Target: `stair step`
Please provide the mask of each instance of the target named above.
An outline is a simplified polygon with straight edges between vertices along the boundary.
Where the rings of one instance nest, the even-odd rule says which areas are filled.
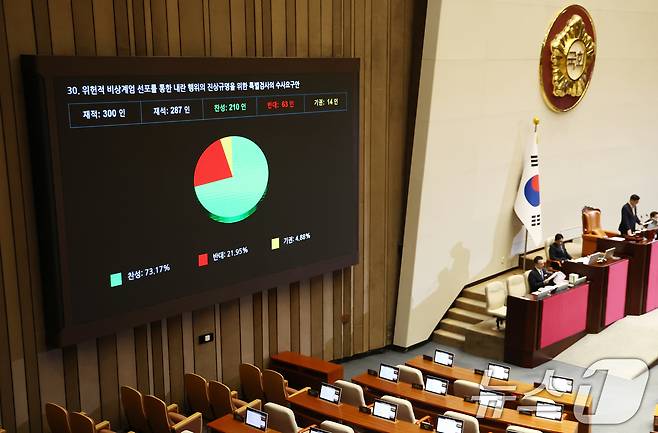
[[[466,298],[473,299],[479,301],[485,301],[486,299],[484,285],[478,285],[480,286],[475,286],[467,288],[462,290],[461,295]]]
[[[449,318],[445,318],[440,321],[439,325],[439,329],[455,333],[462,335],[466,335],[466,332],[472,328],[473,324],[466,322]]]
[[[448,331],[442,330],[440,329],[433,332],[432,340],[437,343],[448,346],[459,348],[463,348],[465,341],[465,336]]]
[[[460,308],[482,314],[486,314],[486,303],[483,301],[479,301],[460,296],[456,300],[454,305]]]
[[[491,316],[486,315],[456,307],[454,307],[449,309],[446,317],[452,319],[458,320],[472,324],[475,324],[480,322],[491,318]]]

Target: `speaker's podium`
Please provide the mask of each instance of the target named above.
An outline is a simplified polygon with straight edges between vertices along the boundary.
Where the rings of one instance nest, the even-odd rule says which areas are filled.
[[[628,258],[629,266],[627,284],[628,288],[625,305],[625,315],[640,315],[658,308],[658,240],[655,240],[657,229],[644,230],[634,237],[618,237],[597,239],[597,250],[602,251],[615,247],[615,255]]]

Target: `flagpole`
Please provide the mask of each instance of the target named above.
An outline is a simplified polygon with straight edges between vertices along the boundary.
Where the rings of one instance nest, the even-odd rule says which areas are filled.
[[[526,267],[527,258],[528,244],[528,231],[527,227],[524,226],[525,230],[525,241],[524,245],[523,264],[523,270],[525,273]],[[537,131],[538,125],[540,121],[538,117],[534,117],[533,119],[534,127],[534,132],[536,135]]]

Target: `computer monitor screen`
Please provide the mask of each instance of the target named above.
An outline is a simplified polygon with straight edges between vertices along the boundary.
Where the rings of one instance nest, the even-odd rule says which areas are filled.
[[[247,408],[246,411],[245,424],[263,431],[267,429],[268,414],[265,412],[250,408]]]
[[[562,405],[555,404],[543,402],[539,401],[541,402],[537,402],[535,415],[541,418],[560,421],[562,417],[562,413],[563,409]]]
[[[549,378],[548,389],[554,391],[565,393],[573,393],[573,379],[557,376],[553,376]]]
[[[337,404],[340,402],[341,392],[341,388],[333,386],[323,383],[320,390],[319,398],[326,401]]]
[[[489,363],[487,368],[488,376],[496,379],[508,381],[509,379],[510,368],[508,367],[492,363]]]
[[[397,405],[380,400],[375,400],[373,407],[373,415],[378,417],[384,419],[391,421],[395,421],[397,413]]]
[[[379,377],[393,382],[398,382],[399,374],[399,368],[395,367],[385,364],[380,364]]]
[[[329,431],[325,430],[315,427],[310,427],[309,433],[330,433]]]
[[[447,395],[448,386],[449,382],[447,380],[431,376],[427,376],[425,386],[425,390],[436,394],[443,395]]]
[[[606,249],[605,254],[605,258],[606,260],[611,259],[613,258],[616,248],[614,247],[612,248]]]
[[[497,408],[502,408],[504,405],[504,394],[499,392],[492,391],[486,390],[481,390],[479,397],[479,404],[485,406]]]
[[[463,421],[452,418],[445,416],[439,415],[437,420],[437,424],[436,433],[463,433],[464,429],[463,425]]]
[[[436,350],[435,351],[434,362],[442,365],[451,367],[453,366],[454,358],[454,354],[444,351],[438,349]]]

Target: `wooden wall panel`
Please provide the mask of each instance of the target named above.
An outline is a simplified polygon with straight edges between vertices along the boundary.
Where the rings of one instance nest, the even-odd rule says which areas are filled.
[[[238,366],[243,361],[266,367],[271,353],[290,350],[329,359],[346,357],[391,344],[399,270],[399,243],[402,236],[405,160],[409,144],[406,112],[416,102],[409,100],[413,13],[418,0],[191,0],[0,0],[0,269],[0,417],[8,432],[50,432],[42,412],[44,402],[51,401],[110,420],[117,430],[126,424],[119,401],[119,385],[128,385],[178,403],[184,403],[183,373],[192,372],[223,381],[236,390],[239,386]],[[360,212],[359,265],[273,288],[219,305],[210,306],[69,347],[46,351],[42,340],[44,334],[29,155],[18,58],[23,53],[70,55],[128,55],[356,57],[361,58],[360,117]],[[203,332],[215,332],[215,341],[199,346],[197,338]]]

